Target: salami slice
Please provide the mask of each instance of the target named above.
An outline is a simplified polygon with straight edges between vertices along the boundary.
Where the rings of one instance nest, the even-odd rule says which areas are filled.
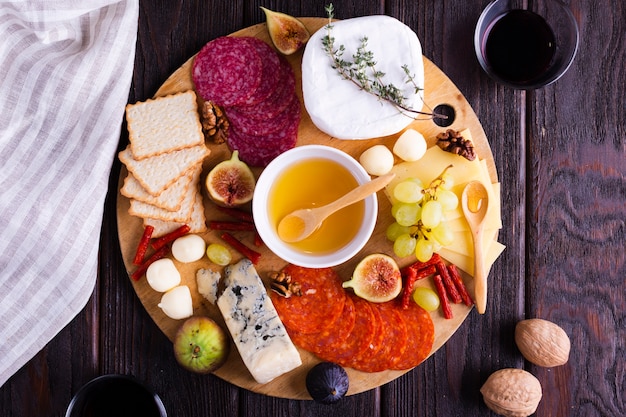
[[[250,118],[246,112],[241,112],[237,106],[226,108],[225,113],[229,121],[231,131],[239,132],[246,135],[255,136],[266,136],[287,128],[287,127],[299,122],[301,110],[299,99],[294,93],[290,101],[283,111],[274,117],[258,118]]]
[[[357,297],[348,297],[348,299],[352,299],[355,306],[355,318],[354,325],[350,334],[342,340],[340,344],[332,346],[327,353],[319,353],[318,356],[322,359],[337,363],[343,366],[348,366],[354,358],[364,354],[376,339],[378,330],[380,326],[380,322],[367,301]]]
[[[292,280],[300,284],[303,296],[294,296],[286,298],[272,292],[270,296],[280,318],[290,333],[308,334],[321,332],[327,327],[332,326],[343,310],[345,301],[347,297],[341,286],[342,281],[339,275],[331,268],[321,268],[317,269],[288,265],[282,270],[291,276]]]
[[[399,361],[406,349],[407,345],[407,330],[399,311],[394,306],[392,301],[385,303],[372,305],[380,312],[382,326],[379,331],[384,334],[384,339],[380,348],[375,353],[368,357],[364,355],[352,363],[352,368],[366,372],[378,372],[390,369]]]
[[[287,107],[295,92],[295,76],[289,62],[284,58],[280,56],[280,68],[278,72],[272,76],[276,78],[277,86],[265,100],[255,105],[239,105],[235,108],[238,112],[254,120],[272,119],[278,116]]]
[[[208,42],[197,55],[194,61],[192,71],[192,77],[197,93],[205,100],[211,100],[219,106],[229,106],[246,103],[254,95],[261,84],[263,72],[263,63],[251,38],[245,37],[221,37]]]
[[[249,165],[259,167],[267,166],[275,157],[288,150],[296,146],[297,136],[300,118],[299,112],[297,117],[291,124],[280,130],[268,135],[262,136],[249,135],[231,128],[227,141],[228,145],[231,150],[238,150],[240,159]]]
[[[260,39],[254,38],[249,38],[252,45],[260,56],[262,62],[261,83],[254,93],[245,102],[240,104],[247,106],[253,106],[266,100],[277,88],[281,79],[278,75],[281,70],[281,62],[279,56],[274,49]]]
[[[340,319],[334,320],[334,324],[327,327],[319,333],[306,334],[298,333],[290,335],[295,344],[315,354],[322,359],[327,360],[332,360],[334,353],[341,350],[345,342],[351,333],[355,325],[356,313],[355,304],[350,297],[346,297]]]
[[[399,310],[407,329],[407,347],[398,361],[390,369],[403,370],[413,368],[427,358],[431,351],[434,340],[434,326],[430,314],[420,307],[415,303],[411,302],[408,309]]]

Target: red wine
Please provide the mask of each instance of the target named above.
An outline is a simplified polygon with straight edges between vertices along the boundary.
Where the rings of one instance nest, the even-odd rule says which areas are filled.
[[[498,17],[487,31],[486,40],[484,44],[484,55],[493,72],[501,78],[510,82],[522,85],[530,84],[542,75],[551,65],[555,52],[555,37],[551,28],[542,17],[528,10],[512,10]]]

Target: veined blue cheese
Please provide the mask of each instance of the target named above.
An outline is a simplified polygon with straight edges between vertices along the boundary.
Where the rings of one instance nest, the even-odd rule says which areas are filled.
[[[352,82],[343,78],[331,65],[332,61],[323,49],[322,38],[328,34],[325,25],[312,35],[307,43],[302,60],[302,84],[304,103],[313,123],[321,130],[333,137],[341,139],[367,139],[395,134],[408,126],[413,120],[414,115],[403,114],[396,106],[362,90]],[[334,22],[330,35],[335,38],[335,50],[342,44],[345,48],[342,58],[351,61],[363,37],[367,37],[367,50],[372,51],[377,70],[385,73],[383,80],[386,85],[392,84],[403,91],[406,106],[419,112],[423,106],[421,93],[416,93],[414,85],[407,82],[408,78],[402,66],[407,65],[415,82],[420,88],[424,88],[424,67],[421,45],[417,36],[409,27],[396,19],[388,16],[378,15],[355,18]]]
[[[289,337],[284,326],[277,313],[266,290],[251,261],[246,258],[235,264],[225,267],[224,272],[225,289],[218,299],[217,304],[223,316],[237,348],[244,363],[256,381],[262,385],[281,375],[294,369],[302,364],[299,353]]]

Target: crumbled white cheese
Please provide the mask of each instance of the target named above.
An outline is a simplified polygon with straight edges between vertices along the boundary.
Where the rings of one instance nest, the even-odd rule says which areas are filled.
[[[196,280],[198,292],[208,301],[212,304],[216,303],[218,291],[219,282],[221,275],[219,272],[208,269],[200,268],[196,273]]]

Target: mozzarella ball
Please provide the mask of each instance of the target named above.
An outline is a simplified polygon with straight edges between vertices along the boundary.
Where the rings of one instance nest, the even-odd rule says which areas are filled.
[[[193,307],[191,293],[188,286],[184,285],[173,287],[162,296],[159,306],[167,316],[173,319],[183,319],[193,315]]]
[[[394,158],[392,153],[385,145],[374,145],[361,154],[359,161],[366,171],[371,175],[379,176],[390,172],[394,164]]]
[[[189,234],[175,240],[172,245],[171,249],[173,257],[180,262],[185,263],[195,262],[203,257],[206,249],[206,244],[203,238],[194,234]]]
[[[412,129],[408,129],[398,138],[393,148],[393,153],[403,160],[406,161],[416,161],[422,158],[427,150],[427,144],[425,139],[422,134]]]
[[[165,292],[180,284],[181,276],[174,263],[170,258],[162,258],[150,264],[146,271],[146,279],[151,288],[159,292]]]

